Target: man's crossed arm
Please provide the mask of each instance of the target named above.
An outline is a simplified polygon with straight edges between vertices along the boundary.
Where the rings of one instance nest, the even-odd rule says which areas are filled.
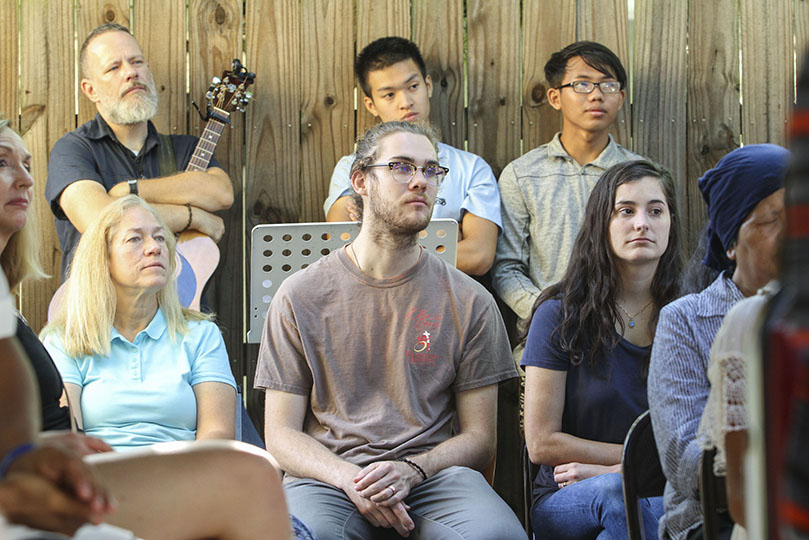
[[[189,221],[189,210],[186,204],[191,205],[191,224],[188,228],[200,231],[217,241],[224,235],[224,222],[212,212],[230,208],[234,199],[232,184],[226,172],[218,167],[213,167],[205,171],[182,172],[166,177],[138,180],[138,194],[155,207],[173,231],[178,232],[186,228]],[[116,199],[129,194],[129,186],[127,182],[120,182],[107,192],[101,184],[92,180],[79,180],[67,186],[60,195],[59,204],[67,217],[80,233],[83,233],[102,208]]]

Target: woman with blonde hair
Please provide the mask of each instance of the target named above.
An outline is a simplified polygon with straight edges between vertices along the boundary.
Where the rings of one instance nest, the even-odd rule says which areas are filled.
[[[170,441],[234,437],[235,385],[221,333],[208,315],[182,308],[176,290],[174,236],[154,209],[137,196],[129,195],[106,206],[84,233],[75,251],[63,299],[52,320],[42,332],[42,337],[62,376],[75,414],[85,432],[103,439],[117,450]]]
[[[0,119],[0,194],[4,200],[0,217],[0,265],[13,292],[23,280],[45,278],[39,259],[40,250],[35,244],[37,234],[33,220],[27,220],[27,213],[32,195],[33,180],[30,174],[31,158],[18,135],[9,127],[6,119]],[[70,418],[67,408],[60,407],[60,398],[63,392],[62,381],[36,335],[21,315],[17,313],[16,337],[28,354],[40,386],[40,405],[44,430],[70,429]]]
[[[131,531],[142,538],[211,538],[239,540],[265,539],[284,540],[292,537],[279,472],[268,454],[251,446],[233,441],[211,441],[165,445],[158,451],[148,448],[125,454],[110,452],[110,447],[98,439],[75,433],[63,432],[41,433],[36,440],[6,440],[6,428],[24,423],[18,407],[0,411],[0,478],[6,481],[1,511],[9,523],[71,534],[84,523],[102,521]],[[33,195],[30,156],[21,138],[9,127],[7,121],[0,119],[0,262],[12,285],[44,275],[37,260],[32,221],[26,218]],[[69,410],[57,406],[63,383],[47,352],[18,314],[18,327],[27,330],[20,342],[33,367],[39,384],[42,404],[42,424],[28,427],[51,429],[70,426]],[[47,481],[70,500],[58,508],[52,490],[14,490],[25,476],[37,475],[40,486]],[[81,454],[91,477],[82,476],[74,467],[62,478],[52,479],[62,461],[53,458]],[[79,533],[82,538],[133,538],[131,534],[102,525],[102,531],[88,526]],[[37,533],[14,526],[5,531],[0,524],[0,538],[34,538]],[[111,498],[99,503],[100,492],[88,500],[91,484],[102,486]],[[11,360],[4,357],[0,367],[4,379]]]

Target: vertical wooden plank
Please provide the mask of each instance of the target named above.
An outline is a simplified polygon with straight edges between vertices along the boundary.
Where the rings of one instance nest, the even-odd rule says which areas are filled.
[[[19,65],[18,36],[19,38],[17,11],[17,2],[0,2],[0,56],[3,60],[3,64],[0,70],[0,116],[8,119],[10,124],[15,130],[19,130],[19,119],[18,102],[19,84],[18,69]]]
[[[547,101],[546,93],[548,86],[544,73],[544,66],[552,54],[576,40],[576,0],[559,0],[558,2],[536,1],[523,2],[523,71],[522,80],[523,122],[522,127],[523,151],[526,152],[549,141],[562,127],[561,113],[550,106]]]
[[[246,4],[246,58],[256,76],[253,101],[246,113],[246,176],[244,193],[245,215],[245,233],[248,237],[252,228],[258,224],[298,222],[301,192],[299,185],[301,173],[301,69],[287,70],[288,62],[298,63],[302,61],[301,46],[301,16],[299,2],[292,0],[279,1],[269,4],[260,0],[248,0]]]
[[[323,202],[327,196],[329,183],[334,166],[341,157],[352,152],[354,139],[353,72],[354,43],[353,28],[353,10],[346,9],[344,0],[305,0],[301,5],[301,55],[306,61],[301,71],[301,136],[302,174],[297,189],[301,192],[300,206],[296,209],[292,221],[324,221]]]
[[[634,151],[661,164],[670,170],[677,186],[677,201],[680,215],[684,217],[687,211],[686,196],[686,136],[687,130],[686,99],[686,44],[688,28],[688,4],[684,2],[662,2],[655,0],[638,0],[635,5],[634,76],[633,132]]]
[[[152,120],[159,132],[164,133],[183,134],[187,132],[186,53],[186,22],[184,2],[156,2],[148,0],[135,0],[132,28],[135,37],[141,46],[149,64],[155,83],[159,98],[160,107],[158,113]],[[193,97],[199,103],[200,97]]]
[[[578,40],[589,40],[598,42],[610,48],[620,59],[628,73],[630,72],[629,57],[628,28],[628,13],[627,0],[578,0]],[[631,107],[628,99],[617,117],[611,132],[617,141],[626,148],[631,148]],[[644,44],[653,47],[654,42]]]
[[[464,51],[463,0],[449,0],[445,2],[430,2],[426,0],[413,0],[413,41],[419,46],[433,84],[433,92],[430,104],[430,122],[440,130],[442,142],[463,149],[466,136],[466,126],[464,110]]]
[[[277,0],[271,3],[263,0],[246,0],[246,62],[256,74],[253,102],[246,111],[246,174],[244,190],[244,229],[247,261],[250,255],[249,234],[254,225],[289,221],[298,213],[300,193],[299,189],[301,148],[299,143],[301,134],[300,111],[301,69],[290,69],[290,65],[302,65],[299,0]],[[244,347],[247,381],[246,387],[249,412],[263,434],[263,392],[252,392],[258,346]],[[249,284],[249,276],[245,275],[245,282]]]
[[[411,35],[411,13],[409,0],[390,0],[383,2],[375,0],[356,0],[357,26],[356,55],[369,43],[379,38],[389,36],[400,36],[410,39]],[[377,121],[367,110],[363,104],[363,93],[357,81],[356,91],[357,95],[357,110],[355,138],[360,136]]]
[[[469,0],[467,6],[468,50],[469,150],[484,157],[498,176],[504,166],[520,154],[520,87],[519,83],[520,57],[520,3],[516,0],[510,0],[500,3],[493,3],[482,0]]]
[[[23,285],[21,298],[21,311],[35,331],[39,331],[45,322],[48,303],[59,283],[61,255],[51,212],[44,196],[49,151],[60,137],[75,127],[74,99],[75,95],[72,3],[55,0],[27,0],[21,3],[20,21],[21,27],[21,50],[26,52],[21,65],[20,87],[21,129],[26,146],[33,157],[34,197],[29,217],[39,229],[39,241],[44,269],[52,278]]]
[[[809,0],[794,0],[794,30],[795,40],[796,68],[799,73],[806,60],[806,55],[809,49]]]
[[[77,33],[78,47],[80,48],[90,31],[102,24],[114,22],[130,28],[129,0],[77,0]],[[92,119],[96,113],[96,107],[77,89],[79,93],[79,105],[78,126]],[[66,45],[73,49],[72,42]],[[79,68],[79,79],[82,76]],[[63,23],[68,24],[67,19]]]
[[[697,180],[705,171],[714,166],[721,157],[739,145],[740,124],[739,77],[738,3],[734,0],[718,0],[711,2],[692,0],[689,4],[689,59],[687,83],[687,113],[688,117],[686,191],[687,195],[687,220],[690,249],[695,248],[707,219],[704,202],[698,189]]]
[[[219,241],[220,263],[213,277],[213,285],[206,293],[215,312],[227,346],[234,374],[238,381],[244,371],[242,345],[244,309],[243,305],[243,247],[244,235],[242,217],[244,119],[239,112],[232,112],[230,128],[226,130],[214,154],[228,174],[233,184],[234,204],[230,210],[220,214],[225,223],[225,236]],[[231,69],[233,58],[242,58],[242,2],[238,0],[192,0],[189,4],[189,56],[190,90],[192,98],[199,103],[204,103],[204,96],[213,76],[222,76],[223,72]],[[189,125],[189,132],[199,136],[205,125],[195,115]]]
[[[786,144],[786,122],[791,111],[794,81],[792,29],[792,3],[788,0],[741,0],[742,99],[742,139],[744,144],[769,142],[782,145]],[[782,31],[772,31],[774,27]]]
[[[490,164],[497,177],[505,165],[520,154],[520,2],[516,0],[493,2],[482,0],[467,0],[468,86],[468,149],[484,158]],[[496,466],[494,488],[516,513],[522,505],[521,480],[521,468],[517,460],[511,458],[518,455],[522,445],[519,422],[519,384],[516,380],[500,385],[498,396],[498,457]]]

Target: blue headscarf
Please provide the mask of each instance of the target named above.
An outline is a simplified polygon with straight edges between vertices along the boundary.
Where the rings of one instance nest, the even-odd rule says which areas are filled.
[[[764,199],[779,189],[784,188],[784,180],[789,163],[790,153],[785,148],[772,144],[754,144],[733,150],[721,159],[715,167],[707,171],[698,181],[699,188],[706,203],[709,221],[706,233],[709,241],[708,250],[703,261],[705,265],[720,271],[727,269],[727,260],[725,253],[733,245],[740,227],[755,207]]]

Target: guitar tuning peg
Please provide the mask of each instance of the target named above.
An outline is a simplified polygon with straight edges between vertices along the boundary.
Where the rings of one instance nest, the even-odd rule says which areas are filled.
[[[219,77],[215,76],[212,79],[212,86],[219,84],[221,81],[221,79]]]
[[[210,88],[208,92],[206,92],[205,96],[207,100],[212,100],[214,97],[212,90]]]
[[[249,91],[249,90],[245,92],[245,98],[248,100],[252,98],[253,96],[253,95],[252,91]]]

